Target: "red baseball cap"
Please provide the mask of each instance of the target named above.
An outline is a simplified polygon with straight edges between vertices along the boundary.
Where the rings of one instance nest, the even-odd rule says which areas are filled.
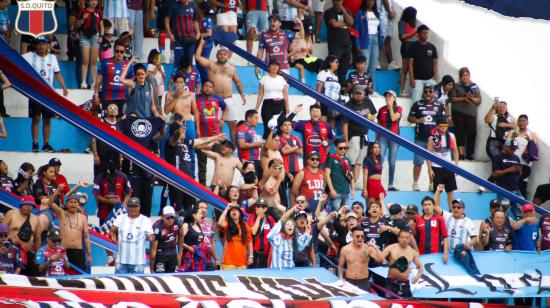
[[[535,209],[534,205],[530,204],[526,204],[522,206],[521,211],[523,212],[534,211]]]
[[[28,195],[23,197],[20,199],[20,206],[26,205],[30,205],[34,206],[36,205],[35,198],[32,196]]]

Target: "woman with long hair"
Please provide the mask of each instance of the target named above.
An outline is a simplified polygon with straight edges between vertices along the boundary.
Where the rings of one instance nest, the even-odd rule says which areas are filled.
[[[299,26],[299,30],[289,47],[288,59],[291,67],[296,67],[299,71],[300,80],[304,83],[306,82],[305,75],[305,70],[318,73],[323,68],[323,60],[312,56],[314,51],[313,30],[305,31],[303,23],[298,19],[296,19],[297,26]]]
[[[381,35],[380,22],[380,17],[375,0],[363,0],[360,10],[355,14],[353,28],[358,32],[358,36],[355,39],[355,48],[367,58],[367,73],[371,76],[374,85],[375,78],[375,74],[379,53],[379,49],[382,47],[383,39]]]
[[[317,74],[317,83],[316,88],[317,92],[322,93],[336,102],[340,101],[340,94],[341,86],[338,79],[337,72],[339,65],[339,61],[337,57],[333,55],[330,55],[325,58],[324,65],[324,69]],[[320,118],[325,122],[328,118],[328,111],[327,107],[323,104],[321,104],[321,111],[323,116]],[[330,124],[334,127],[333,123]],[[320,104],[317,101],[316,104]]]
[[[45,196],[51,196],[57,188],[57,184],[54,181],[55,177],[55,173],[54,166],[47,164],[39,167],[37,174],[38,178],[36,182],[33,186],[33,194],[37,204],[40,204],[40,199]],[[61,204],[58,196],[53,200],[57,205]]]
[[[271,257],[270,268],[282,269],[295,267],[294,258],[295,253],[302,251],[309,245],[312,238],[310,231],[310,225],[306,225],[306,232],[299,236],[295,224],[294,220],[289,217],[290,214],[297,212],[296,207],[294,211],[288,211],[273,227],[268,234],[267,237],[271,245]]]
[[[202,211],[198,205],[195,205],[187,211],[184,218],[184,222],[181,228],[178,241],[178,257],[181,261],[181,266],[178,268],[178,272],[197,272],[206,270],[206,264],[210,261],[206,258],[211,255],[200,223],[203,217]]]
[[[477,133],[477,109],[481,102],[481,96],[479,86],[471,81],[470,76],[470,70],[466,67],[459,69],[459,81],[452,90],[449,95],[451,103],[452,118],[454,125],[456,138],[459,150],[460,159],[474,160],[475,141]]]
[[[152,49],[149,53],[148,57],[147,72],[153,76],[154,76],[157,84],[157,89],[159,100],[160,103],[165,92],[165,88],[164,81],[166,77],[166,74],[162,65],[161,60],[161,53],[156,49]]]
[[[98,0],[86,0],[86,8],[80,10],[77,17],[76,23],[76,27],[80,29],[79,40],[82,58],[81,69],[81,89],[87,89],[88,87],[87,83],[88,67],[89,65],[92,78],[92,85],[95,84],[97,77],[97,62],[99,55],[99,41],[104,31],[102,20],[103,19],[102,12],[98,7]]]
[[[290,111],[289,106],[288,89],[288,85],[285,79],[279,75],[280,65],[277,59],[269,59],[269,65],[268,74],[266,74],[259,80],[259,90],[255,110],[260,112],[262,120],[264,126],[263,139],[267,139],[270,130],[268,127],[268,123],[273,116],[283,114],[285,117]],[[260,105],[262,105],[261,112],[260,109]]]
[[[378,123],[395,134],[399,135],[400,131],[399,124],[403,111],[401,106],[399,106],[396,100],[396,93],[391,90],[384,92],[384,96],[386,104],[379,109],[377,115]],[[393,186],[397,154],[399,148],[398,144],[379,134],[377,139],[380,145],[380,151],[382,163],[383,163],[387,151],[388,152],[389,172],[388,191],[397,191],[397,189]]]
[[[449,94],[454,87],[455,86],[455,82],[452,76],[448,75],[444,75],[442,78],[440,83],[434,87],[434,98],[439,101],[445,105],[445,112],[448,117],[451,115],[451,111],[449,107],[450,103]]]
[[[244,220],[243,216],[244,214],[238,204],[234,203],[229,203],[218,219],[218,225],[222,231],[224,242],[224,251],[221,268],[223,270],[239,270],[246,269],[247,265],[251,265],[253,262],[253,252],[252,237],[250,227]]]
[[[22,196],[33,195],[33,191],[34,183],[33,177],[35,172],[35,168],[30,162],[24,162],[20,167],[16,179],[14,180],[15,190],[15,194]]]
[[[386,192],[382,184],[381,177],[382,179],[382,159],[380,149],[380,144],[376,141],[371,143],[368,148],[367,156],[364,161],[363,166],[363,181],[364,183],[363,196],[367,201],[367,205],[375,201],[382,202],[386,194]]]
[[[408,72],[409,66],[409,62],[411,57],[410,50],[412,43],[416,41],[418,37],[416,27],[416,20],[417,10],[413,7],[409,6],[403,10],[402,16],[398,23],[398,32],[399,38],[401,42],[401,46],[400,51],[402,59],[402,63],[400,75],[400,83],[401,91],[400,96],[405,97],[409,96],[406,90],[406,76]]]

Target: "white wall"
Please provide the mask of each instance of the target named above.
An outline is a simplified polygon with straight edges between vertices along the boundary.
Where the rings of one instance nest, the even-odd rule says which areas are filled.
[[[550,128],[550,104],[545,90],[549,88],[550,78],[546,75],[550,70],[550,42],[547,38],[550,31],[550,21],[535,20],[528,18],[516,18],[503,16],[487,9],[469,5],[457,0],[393,0],[396,17],[395,26],[405,6],[414,6],[418,11],[417,19],[431,28],[430,41],[437,46],[439,58],[439,78],[446,74],[451,74],[457,81],[459,68],[465,66],[470,68],[472,80],[479,85],[482,91],[482,103],[478,110],[478,132],[476,146],[476,159],[489,159],[485,153],[485,142],[489,129],[483,121],[483,117],[489,109],[495,96],[508,102],[508,108],[512,115],[516,117],[523,113],[528,114],[530,121],[530,129],[538,133],[541,140],[540,161],[533,165],[533,173],[530,179],[530,193],[534,193],[536,185],[548,182],[550,160],[546,159],[550,150],[550,135],[545,134]],[[399,39],[393,39],[394,55],[399,58]],[[397,38],[397,27],[394,26],[394,37]]]

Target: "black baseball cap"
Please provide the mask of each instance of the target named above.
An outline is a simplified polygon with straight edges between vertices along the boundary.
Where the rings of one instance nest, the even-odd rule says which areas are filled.
[[[406,209],[406,213],[413,213],[417,214],[419,211],[418,212],[418,208],[415,204],[412,204],[408,205]]]
[[[274,19],[280,21],[281,21],[280,16],[277,14],[273,14],[269,16],[268,20],[272,21],[270,20]]]
[[[49,161],[48,165],[53,166],[61,166],[62,164],[59,158],[51,158]]]
[[[390,215],[396,215],[402,212],[402,208],[400,204],[396,203],[394,203],[389,206],[389,211]]]

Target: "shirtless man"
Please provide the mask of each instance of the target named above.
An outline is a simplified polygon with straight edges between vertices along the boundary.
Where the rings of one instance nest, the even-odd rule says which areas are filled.
[[[364,233],[361,227],[355,227],[352,231],[352,242],[348,244],[341,249],[338,265],[338,273],[339,277],[342,281],[346,281],[365,291],[370,291],[369,274],[369,270],[368,266],[370,257],[377,252],[374,249],[374,248],[364,243]],[[344,273],[343,269],[345,264],[346,266],[346,273],[344,278]]]
[[[242,164],[238,158],[232,156],[233,151],[234,153],[235,148],[234,144],[230,140],[226,140],[221,143],[222,146],[220,154],[212,151],[203,150],[203,153],[215,161],[215,168],[213,177],[211,183],[211,187],[213,191],[217,186],[224,187],[228,187],[232,185],[235,169],[242,170]]]
[[[71,264],[73,264],[84,272],[88,271],[86,264],[86,260],[91,267],[92,262],[90,241],[88,231],[88,222],[86,216],[78,212],[80,205],[80,196],[76,194],[70,194],[66,200],[66,212],[54,203],[51,203],[50,206],[60,221],[60,230],[62,242],[62,246],[66,249],[67,256]],[[63,184],[58,186],[52,197],[56,196],[62,188],[60,188]],[[86,249],[87,257],[83,249],[83,241]]]
[[[246,103],[246,97],[244,93],[243,86],[237,75],[235,67],[231,64],[227,63],[230,54],[228,48],[222,47],[218,50],[216,55],[217,61],[215,62],[208,59],[202,56],[202,51],[204,43],[202,38],[202,36],[195,53],[195,60],[206,69],[209,77],[214,82],[214,89],[215,93],[223,98],[227,105],[228,110],[225,121],[229,126],[231,134],[231,139],[235,145],[235,132],[237,121],[241,119],[242,115],[238,114],[236,106],[232,98],[232,86],[231,81],[233,81],[241,97],[242,103],[244,106]]]
[[[412,297],[409,279],[411,261],[412,263],[413,261],[418,271],[412,281],[413,284],[418,282],[423,272],[423,267],[419,259],[419,253],[410,246],[412,235],[409,231],[403,229],[399,231],[398,238],[398,243],[387,246],[383,251],[377,249],[376,253],[372,255],[373,259],[380,263],[386,260],[390,262],[386,288],[398,295],[402,297],[408,298]]]
[[[26,263],[23,270],[22,269],[21,274],[29,276],[38,276],[38,268],[36,265],[35,254],[32,249],[34,244],[35,251],[41,247],[41,233],[42,231],[39,222],[38,217],[31,213],[35,205],[35,199],[31,196],[26,196],[21,199],[19,209],[14,209],[9,211],[4,218],[3,223],[8,225],[10,231],[8,239],[15,245],[26,251],[27,257]],[[28,218],[31,228],[24,227]]]
[[[279,193],[279,188],[285,177],[284,167],[281,159],[274,159],[269,161],[267,165],[262,178],[259,183],[259,185],[262,189],[260,197],[267,201],[268,206],[273,206],[281,204],[281,197]]]

